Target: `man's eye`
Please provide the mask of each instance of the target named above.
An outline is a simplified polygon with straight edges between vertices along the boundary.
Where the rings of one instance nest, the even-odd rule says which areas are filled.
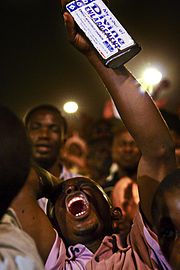
[[[30,130],[35,130],[39,129],[40,125],[38,124],[33,124],[30,126]]]
[[[51,131],[59,133],[60,129],[59,130],[59,126],[57,126],[53,125],[52,127],[51,125]]]

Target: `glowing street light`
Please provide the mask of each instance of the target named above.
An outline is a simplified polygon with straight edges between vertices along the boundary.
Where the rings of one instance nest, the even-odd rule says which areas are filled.
[[[155,85],[161,81],[162,77],[162,75],[160,71],[155,68],[149,68],[145,70],[143,76],[144,80],[147,84],[154,85]]]
[[[154,85],[158,84],[161,81],[162,77],[162,73],[157,69],[152,67],[148,67],[150,68],[145,69],[144,74],[143,72],[142,83],[145,88],[146,89],[151,93],[152,93]]]
[[[72,101],[69,101],[65,103],[63,107],[64,111],[67,113],[71,114],[77,112],[78,108],[78,104],[76,102]]]

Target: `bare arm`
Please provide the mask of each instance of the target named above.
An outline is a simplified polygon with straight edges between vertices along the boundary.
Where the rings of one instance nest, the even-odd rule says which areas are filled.
[[[133,76],[128,71],[125,67],[113,70],[114,69],[107,68],[103,65],[92,48],[84,37],[77,32],[73,19],[66,11],[64,15],[68,39],[74,46],[86,56],[88,60],[95,69],[104,83],[116,106],[121,116],[124,123],[129,131],[136,141],[142,153],[141,159],[139,163],[138,172],[138,181],[141,205],[142,210],[149,221],[151,222],[150,208],[152,199],[157,186],[164,177],[164,176],[175,168],[175,162],[174,147],[167,127],[154,103],[148,93],[142,93],[140,90],[140,86]],[[62,0],[62,5],[66,4],[66,0]]]
[[[95,68],[103,80],[103,81],[114,101],[124,123],[136,142],[141,151],[142,155],[138,167],[138,172],[137,176],[140,196],[140,204],[143,211],[148,220],[151,222],[151,217],[150,210],[153,196],[159,183],[169,172],[175,168],[175,164],[174,149],[168,129],[159,112],[148,93],[142,93],[138,84],[124,68],[115,71],[111,70],[104,71],[104,67],[100,68],[100,64],[95,64]]]
[[[39,206],[37,200],[40,197],[44,195],[44,190],[47,195],[47,189],[42,190],[45,186],[45,184],[42,185],[42,181],[45,180],[38,176],[34,169],[32,169],[28,177],[27,181],[25,185],[18,195],[14,200],[11,206],[15,211],[21,223],[23,230],[27,232],[35,241],[39,252],[44,262],[45,263],[53,244],[55,240],[55,232],[47,216]],[[53,181],[47,184],[49,191],[53,186]]]

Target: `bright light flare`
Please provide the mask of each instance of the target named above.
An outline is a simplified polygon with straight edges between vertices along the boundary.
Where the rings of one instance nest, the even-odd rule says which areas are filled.
[[[148,85],[152,85],[151,86],[158,84],[161,81],[162,77],[162,73],[158,70],[155,68],[148,68],[144,71],[143,78],[144,82]]]
[[[69,101],[65,103],[63,107],[63,108],[65,112],[70,114],[73,113],[77,112],[78,108],[78,104],[76,102],[72,101]]]

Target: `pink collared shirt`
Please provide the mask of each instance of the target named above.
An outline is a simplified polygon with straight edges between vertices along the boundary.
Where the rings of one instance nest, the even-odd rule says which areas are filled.
[[[86,270],[85,266],[89,260],[93,257],[93,253],[83,245],[81,244],[77,244],[74,246],[70,246],[68,249],[68,257],[66,254],[66,248],[61,238],[59,237],[57,232],[55,230],[56,234],[56,238],[54,244],[48,257],[45,265],[45,269],[48,270]]]

